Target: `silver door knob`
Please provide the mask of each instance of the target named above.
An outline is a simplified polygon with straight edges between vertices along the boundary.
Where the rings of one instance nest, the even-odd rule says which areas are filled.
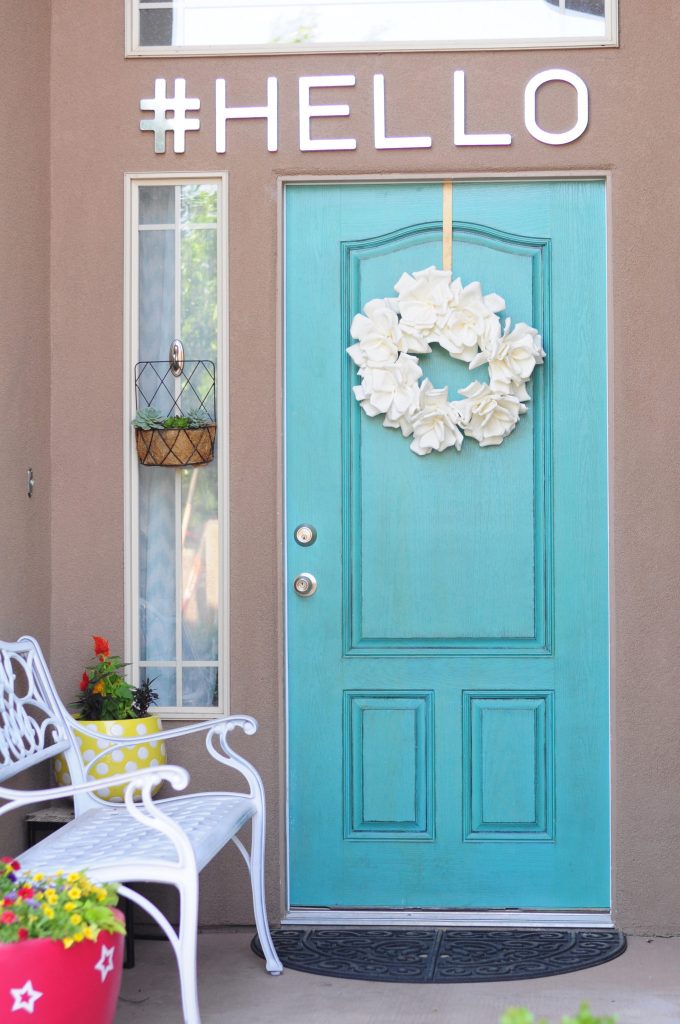
[[[302,597],[309,597],[313,595],[317,588],[317,582],[315,577],[309,573],[301,573],[294,578],[293,587],[296,593]]]

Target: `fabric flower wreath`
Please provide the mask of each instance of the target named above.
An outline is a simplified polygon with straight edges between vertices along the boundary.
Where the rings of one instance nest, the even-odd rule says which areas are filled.
[[[353,319],[349,333],[357,342],[346,350],[358,368],[361,383],[352,389],[364,412],[371,417],[383,415],[383,426],[402,430],[403,437],[412,437],[411,450],[420,456],[454,447],[460,452],[465,436],[474,438],[481,447],[499,445],[515,428],[529,398],[526,385],[545,355],[540,334],[532,327],[520,321],[512,330],[509,317],[502,328],[498,313],[505,309],[505,300],[494,293],[483,295],[479,281],[463,286],[459,277],[451,281],[451,272],[431,267],[411,274],[404,273],[394,287],[399,298],[373,299]],[[448,387],[436,388],[424,377],[417,356],[431,352],[433,344],[440,344],[452,357],[467,363],[471,370],[487,364],[490,383],[475,381],[459,391],[463,399],[449,402]]]

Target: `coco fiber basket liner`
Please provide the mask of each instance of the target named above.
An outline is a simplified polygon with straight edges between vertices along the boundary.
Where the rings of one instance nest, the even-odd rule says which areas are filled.
[[[216,431],[216,424],[209,424],[204,426],[194,428],[136,429],[136,443],[139,460],[143,465],[173,467],[207,464],[213,460]]]

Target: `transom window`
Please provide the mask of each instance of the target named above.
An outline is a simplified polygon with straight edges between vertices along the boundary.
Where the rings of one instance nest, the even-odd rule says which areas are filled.
[[[169,53],[338,51],[529,47],[548,46],[601,46],[616,44],[616,0],[397,0],[317,0],[300,4],[289,0],[128,0],[128,55]]]

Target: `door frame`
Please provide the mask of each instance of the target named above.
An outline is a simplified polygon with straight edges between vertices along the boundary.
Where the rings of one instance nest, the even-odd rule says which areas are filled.
[[[283,905],[282,924],[304,926],[386,926],[405,925],[437,927],[463,926],[585,929],[611,928],[613,924],[614,835],[613,820],[614,807],[612,786],[614,743],[612,727],[612,667],[614,660],[611,615],[613,586],[612,565],[611,437],[613,432],[609,397],[612,372],[612,344],[614,318],[612,290],[612,172],[608,170],[525,171],[494,173],[445,172],[369,174],[282,175],[277,178],[277,274],[276,379],[278,466],[277,505],[282,526],[278,541],[278,562],[279,596],[277,622],[282,642],[279,646],[283,717],[281,732],[283,753],[280,762],[282,773],[279,831],[281,838],[280,867],[283,884]],[[606,301],[605,357],[607,426],[605,439],[607,452],[607,539],[608,571],[607,586],[608,628],[609,766],[610,912],[574,911],[468,911],[345,909],[290,907],[289,783],[288,620],[289,589],[286,544],[288,525],[286,511],[286,439],[285,406],[286,394],[285,329],[285,191],[288,184],[334,184],[470,182],[496,182],[513,180],[525,182],[559,180],[603,181],[605,189]]]

